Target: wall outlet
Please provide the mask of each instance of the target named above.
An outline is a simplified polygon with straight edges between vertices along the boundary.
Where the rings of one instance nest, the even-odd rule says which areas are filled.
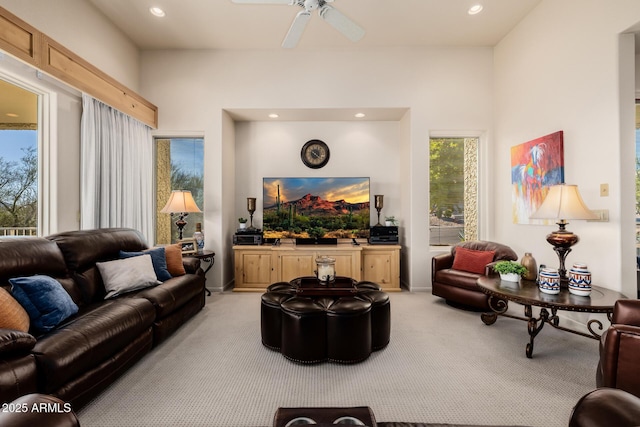
[[[600,196],[603,197],[608,197],[609,195],[609,185],[607,184],[600,184]]]
[[[608,209],[603,209],[605,210],[591,210],[591,213],[592,212],[598,216],[598,219],[586,220],[589,222],[609,222],[609,213]]]

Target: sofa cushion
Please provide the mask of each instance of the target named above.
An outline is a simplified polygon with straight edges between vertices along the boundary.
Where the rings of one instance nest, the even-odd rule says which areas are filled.
[[[163,318],[177,310],[198,295],[204,293],[204,277],[197,275],[190,274],[172,278],[166,281],[159,286],[143,290],[139,292],[131,294],[132,297],[141,297],[146,299],[153,303],[157,311],[157,319]]]
[[[476,273],[472,273],[464,271],[451,269],[444,269],[436,272],[435,276],[436,282],[446,285],[476,291],[481,293],[481,291],[478,287],[476,282],[481,275]]]
[[[128,258],[145,254],[150,254],[154,270],[156,274],[157,279],[162,282],[166,281],[172,277],[167,268],[166,256],[164,247],[159,247],[157,248],[149,249],[144,251],[134,252],[130,252],[120,251],[119,255],[121,259]]]
[[[456,251],[452,268],[456,270],[466,271],[471,273],[484,274],[486,265],[492,262],[496,251],[475,250],[462,247],[458,247]]]
[[[155,318],[155,310],[150,302],[142,298],[121,298],[113,300],[108,300],[85,307],[83,312],[60,325],[57,329],[39,338],[33,350],[40,370],[40,381],[48,393],[55,391],[66,383],[90,370],[116,355],[151,327]]]
[[[9,280],[12,286],[12,294],[15,298],[24,308],[29,315],[32,330],[37,333],[43,333],[55,328],[58,324],[72,315],[78,312],[78,307],[59,282],[49,276],[41,275],[36,275],[28,277],[14,278]]]
[[[166,255],[167,267],[169,272],[173,277],[180,276],[186,274],[186,272],[183,263],[181,246],[178,244],[174,244],[172,245],[168,245],[164,247]]]
[[[54,242],[63,256],[71,276],[75,281],[81,293],[82,304],[91,304],[102,300],[106,293],[101,277],[95,265],[96,262],[103,262],[118,259],[120,250],[131,252],[144,250],[148,247],[142,234],[136,230],[124,228],[106,228],[91,230],[76,230],[52,235],[45,238]]]
[[[162,282],[157,280],[150,255],[147,254],[139,256],[99,263],[96,263],[102,277],[106,292],[105,299],[112,298],[125,293],[157,285]]]
[[[11,329],[24,332],[28,332],[30,324],[29,315],[19,303],[11,295],[8,291],[3,288],[0,288],[0,329]]]

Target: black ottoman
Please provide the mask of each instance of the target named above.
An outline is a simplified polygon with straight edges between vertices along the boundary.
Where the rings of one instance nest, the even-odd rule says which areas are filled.
[[[317,363],[327,360],[327,352],[326,309],[325,300],[315,300],[310,298],[294,297],[285,301],[281,304],[282,316],[281,343],[280,349],[282,354],[289,359],[301,363]]]
[[[371,313],[372,347],[373,351],[379,350],[387,346],[390,340],[390,325],[391,321],[390,308],[390,300],[388,294],[382,291],[371,288],[367,286],[360,287],[360,284],[357,285],[359,292],[358,297],[370,301],[372,305]]]
[[[355,297],[343,297],[334,301],[327,309],[327,357],[330,361],[342,363],[357,363],[367,358],[371,354],[372,348],[371,321],[371,302]]]

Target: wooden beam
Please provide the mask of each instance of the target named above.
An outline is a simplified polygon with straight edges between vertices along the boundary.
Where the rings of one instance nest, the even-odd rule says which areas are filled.
[[[89,63],[63,46],[12,14],[0,6],[0,49],[22,60],[81,91],[82,91],[154,128],[158,128],[158,110],[156,106]]]

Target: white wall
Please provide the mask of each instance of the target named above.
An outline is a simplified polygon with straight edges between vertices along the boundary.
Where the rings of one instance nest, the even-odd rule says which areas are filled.
[[[567,259],[568,266],[577,261],[585,261],[593,272],[594,284],[622,291],[631,297],[635,297],[636,281],[635,267],[634,180],[633,121],[628,119],[634,96],[633,50],[627,41],[621,43],[619,34],[640,20],[640,3],[632,0],[619,0],[614,3],[595,0],[544,0],[495,48],[494,81],[495,117],[493,166],[494,172],[494,225],[496,239],[510,245],[520,254],[531,251],[539,264],[558,265],[557,257],[543,237],[556,226],[514,225],[511,216],[510,147],[559,130],[564,130],[565,183],[578,184],[586,205],[592,209],[609,209],[610,221],[604,223],[573,221],[568,228],[580,236],[581,240]],[[609,183],[610,194],[607,198],[598,196],[601,183]]]
[[[133,43],[88,1],[84,0],[0,0],[0,5],[29,24],[64,46],[124,85],[137,92],[139,87],[139,51]]]
[[[404,279],[415,289],[430,288],[430,254],[428,242],[428,142],[430,130],[466,131],[471,130],[489,130],[491,125],[492,50],[485,48],[458,48],[454,49],[388,49],[361,51],[329,50],[314,52],[276,50],[272,51],[148,51],[142,53],[141,94],[159,107],[160,131],[185,132],[202,131],[205,138],[205,233],[219,261],[209,275],[209,287],[220,288],[231,278],[231,238],[238,216],[245,213],[244,204],[249,190],[260,183],[263,176],[282,175],[282,170],[295,175],[309,173],[299,160],[299,149],[306,140],[326,134],[332,150],[331,162],[318,173],[342,176],[362,175],[379,177],[379,183],[372,179],[372,191],[385,194],[385,212],[398,216],[405,231],[403,242],[406,246],[403,269],[409,273]],[[399,122],[364,125],[356,123],[307,123],[314,131],[308,131],[298,124],[250,123],[232,130],[225,110],[261,108],[366,108],[406,108],[411,111]],[[273,159],[274,155],[257,162],[252,170],[240,171],[241,154],[248,151],[265,152],[260,134],[238,142],[238,131],[267,130],[272,141],[279,127],[282,135],[279,141],[288,160]],[[348,134],[358,131],[366,136],[367,144],[378,147],[389,156],[382,157],[375,153],[364,153],[362,162],[352,160],[354,145]],[[371,132],[377,125],[385,135],[395,135],[397,139],[382,140]],[[290,165],[285,169],[273,167],[272,159],[279,165]],[[345,141],[346,146],[332,144],[333,140]]]

